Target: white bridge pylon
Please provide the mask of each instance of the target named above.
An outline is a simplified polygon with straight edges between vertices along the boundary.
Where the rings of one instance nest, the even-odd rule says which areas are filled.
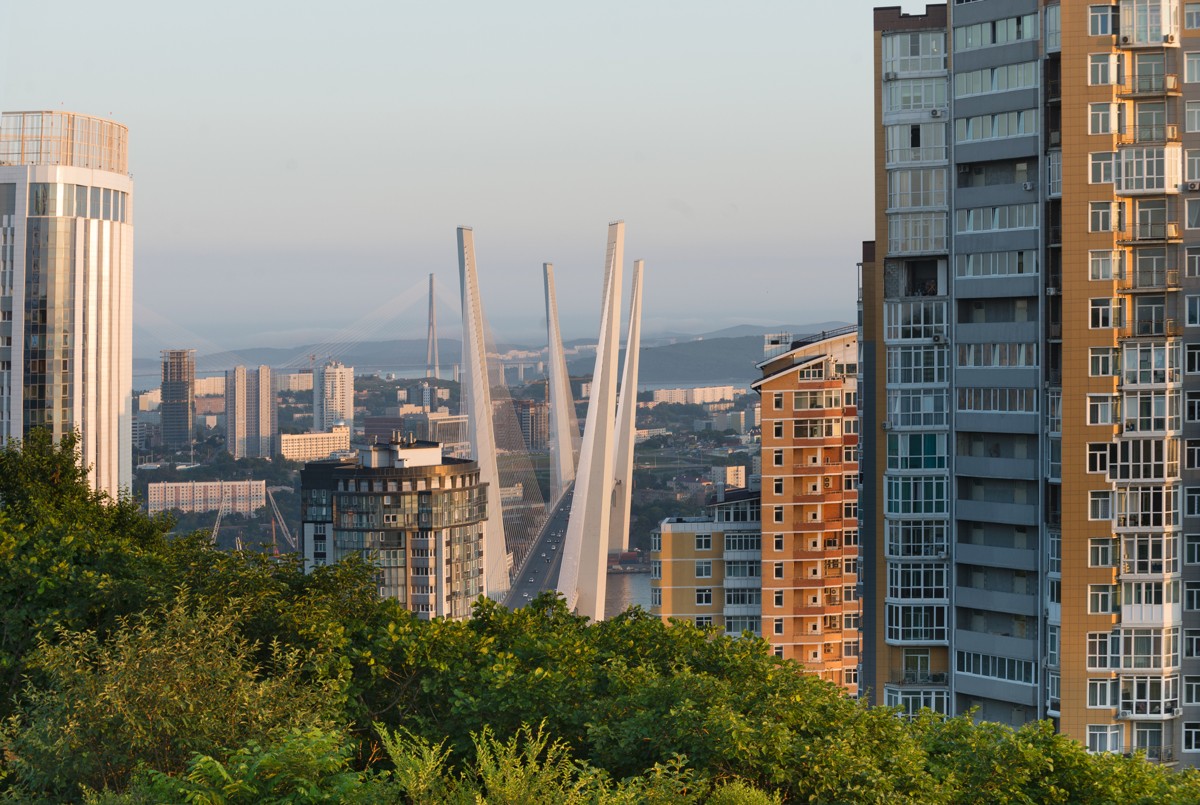
[[[643,261],[638,259],[634,264],[623,374],[617,411],[614,489],[612,495],[612,511],[610,516],[608,552],[624,552],[629,550],[629,537],[633,463],[635,438],[639,360]]]
[[[463,341],[462,410],[469,413],[468,437],[480,469],[480,480],[487,485],[487,522],[484,528],[484,566],[486,594],[499,601],[509,588],[509,558],[502,510],[490,378],[488,368],[483,309],[479,290],[472,228],[459,226],[457,233],[462,305]]]
[[[607,577],[607,555],[612,545],[627,546],[633,445],[640,326],[642,261],[636,262],[630,311],[630,331],[621,396],[622,404],[617,415],[617,370],[619,358],[621,293],[623,269],[624,223],[618,221],[609,225],[599,339],[570,517],[564,541],[558,588],[574,611],[596,621],[603,619]]]
[[[580,443],[580,438],[559,323],[553,267],[552,263],[543,263],[546,304],[548,348],[547,374],[548,378],[547,400],[549,404],[549,436],[551,475],[551,509],[558,505],[565,491],[575,479]]]

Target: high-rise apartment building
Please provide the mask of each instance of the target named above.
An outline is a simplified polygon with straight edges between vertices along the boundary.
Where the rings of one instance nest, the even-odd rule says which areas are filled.
[[[353,433],[354,407],[354,370],[333,359],[326,363],[315,367],[313,375],[313,432],[329,432],[334,424],[346,424]]]
[[[858,591],[859,530],[858,526],[859,446],[857,406],[858,332],[854,325],[793,341],[782,353],[769,356],[758,364],[763,376],[752,384],[762,403],[761,493],[762,509],[762,633],[777,655],[802,663],[806,669],[857,694],[860,650],[859,626],[861,607]]]
[[[249,371],[245,366],[239,366],[225,373],[225,392],[226,442],[227,450],[235,459],[246,458],[273,458],[278,452],[278,415],[271,369],[265,365]]]
[[[1150,759],[1194,765],[1200,756],[1200,435],[1200,238],[1200,2],[1125,0],[1111,3],[957,2],[911,16],[887,7],[875,10],[876,240],[864,248],[861,297],[864,473],[873,488],[862,500],[863,574],[871,605],[864,610],[863,686],[877,702],[955,712],[978,706],[980,718],[1015,724],[1046,717],[1094,751],[1145,751]]]
[[[0,442],[21,437],[35,428],[48,428],[56,439],[73,430],[79,431],[82,464],[91,468],[90,480],[96,488],[114,495],[132,483],[132,354],[133,184],[128,169],[128,133],[126,127],[109,120],[59,111],[6,112],[0,115]]]
[[[164,446],[169,449],[178,449],[191,445],[194,422],[195,372],[195,351],[190,349],[176,350],[162,350],[161,355],[162,362],[161,401],[160,407],[162,426],[162,435]]]
[[[731,490],[720,495],[708,505],[708,514],[700,517],[668,517],[651,536],[651,611],[665,619],[676,618],[704,627],[713,627],[733,637],[748,631],[756,635],[762,635],[762,545],[759,495],[745,490]]]
[[[440,444],[430,442],[402,441],[363,446],[356,457],[307,464],[301,472],[302,530],[301,550],[307,570],[355,554],[371,559],[377,565],[380,595],[394,598],[424,620],[436,617],[462,618],[469,616],[473,601],[486,593],[483,536],[487,518],[487,485],[480,482],[479,466],[471,460],[443,457]]]

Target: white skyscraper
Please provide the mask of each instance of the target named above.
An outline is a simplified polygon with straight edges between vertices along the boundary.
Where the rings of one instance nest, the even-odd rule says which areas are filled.
[[[335,360],[331,360],[325,364],[314,368],[313,392],[314,404],[313,432],[329,432],[334,424],[345,423],[353,433],[354,403],[354,367],[347,367]]]
[[[124,126],[108,120],[59,111],[0,113],[0,441],[21,437],[39,426],[49,429],[56,439],[73,430],[79,430],[82,463],[90,467],[93,486],[114,495],[132,483],[132,354],[133,184],[128,171],[128,132]]]

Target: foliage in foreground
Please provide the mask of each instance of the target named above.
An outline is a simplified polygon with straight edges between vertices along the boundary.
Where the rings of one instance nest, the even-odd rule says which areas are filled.
[[[128,803],[343,802],[648,802],[1179,803],[1200,801],[1200,775],[1168,771],[1138,758],[1091,755],[1042,723],[1016,730],[963,718],[906,720],[841,696],[837,689],[768,654],[760,640],[732,640],[682,624],[664,624],[637,609],[599,624],[575,616],[550,595],[517,612],[481,600],[470,622],[419,621],[390,601],[376,601],[372,568],[352,561],[305,576],[294,562],[212,549],[203,535],[167,540],[170,521],[144,517],[129,503],[113,504],[88,491],[69,444],[58,446],[35,434],[24,447],[0,448],[0,635],[0,670],[19,694],[2,699],[0,786],[10,798]]]

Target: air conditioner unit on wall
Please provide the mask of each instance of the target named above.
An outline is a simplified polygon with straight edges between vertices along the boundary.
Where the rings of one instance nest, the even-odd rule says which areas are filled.
[[[1034,188],[1034,183],[1027,181],[1022,184],[1023,189],[1026,191],[1032,191]]]
[[[896,80],[898,76],[897,72],[893,71],[888,71],[884,73],[884,80],[890,81],[892,80]]]
[[[942,116],[942,109],[930,109],[930,116],[934,118],[938,118]]]
[[[1187,182],[1186,185],[1186,191],[1195,191],[1200,190],[1200,182]]]

